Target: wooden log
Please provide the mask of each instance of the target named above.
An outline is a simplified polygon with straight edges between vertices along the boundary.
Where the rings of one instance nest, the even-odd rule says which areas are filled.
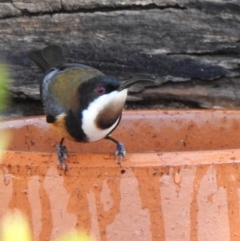
[[[234,80],[223,78],[213,81],[208,81],[196,80],[183,82],[179,82],[175,83],[170,81],[163,84],[161,86],[144,88],[137,90],[130,90],[128,100],[134,102],[139,102],[150,103],[156,107],[158,102],[170,102],[170,104],[166,105],[167,107],[171,107],[171,101],[174,101],[175,104],[177,101],[191,107],[211,108],[218,109],[222,108],[229,109],[233,109],[240,108],[240,98],[239,94],[240,84],[240,78],[235,78]]]
[[[137,75],[149,76],[156,79],[160,87],[152,89],[141,86],[142,92],[133,92],[140,86],[132,88],[130,99],[139,100],[146,104],[154,96],[155,101],[172,98],[177,101],[192,102],[199,106],[210,108],[217,106],[227,108],[235,108],[239,106],[239,101],[237,95],[239,84],[234,85],[234,91],[232,91],[232,82],[239,83],[240,22],[240,4],[239,0],[224,1],[220,0],[210,1],[175,0],[135,1],[116,1],[58,0],[51,1],[23,0],[9,0],[0,2],[0,53],[3,60],[7,62],[11,76],[11,83],[10,90],[32,99],[39,99],[39,83],[44,75],[27,59],[27,52],[34,48],[39,49],[49,44],[57,44],[62,46],[69,62],[76,62],[86,64],[94,67],[109,75],[116,76],[122,79]],[[217,92],[213,86],[219,85]]]

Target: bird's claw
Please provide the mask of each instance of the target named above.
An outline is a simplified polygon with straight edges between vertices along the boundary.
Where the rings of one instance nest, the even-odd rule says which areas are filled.
[[[121,168],[122,159],[126,156],[126,151],[124,145],[120,142],[118,142],[117,145],[117,149],[115,153],[115,156],[119,156],[119,160],[118,164],[120,165]]]
[[[65,163],[65,159],[67,158],[67,150],[66,146],[64,146],[60,144],[58,144],[57,147],[58,162],[58,166],[60,166],[65,172],[67,171],[67,167]]]

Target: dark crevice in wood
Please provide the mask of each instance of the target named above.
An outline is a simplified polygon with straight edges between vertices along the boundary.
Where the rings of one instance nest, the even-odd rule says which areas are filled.
[[[1,112],[0,118],[10,118],[24,116],[38,115],[42,115],[44,113],[41,101],[37,100],[34,100],[30,98],[24,99],[22,97],[18,98],[19,97],[14,97],[10,99],[8,104],[6,108]]]
[[[120,11],[128,10],[133,11],[149,10],[158,9],[162,10],[169,9],[174,9],[185,10],[188,8],[184,7],[183,7],[178,4],[170,5],[160,6],[154,3],[152,3],[150,4],[142,5],[134,4],[126,6],[108,6],[93,8],[81,8],[74,10],[73,11],[85,13],[103,12]],[[64,9],[62,9],[60,10],[66,13],[68,13],[70,12]],[[72,12],[72,11],[73,10],[69,11]],[[57,11],[56,13],[58,13]]]
[[[21,16],[30,17],[34,17],[38,16],[49,15],[51,16],[57,14],[62,14],[83,13],[88,13],[105,12],[128,11],[136,11],[149,10],[158,9],[162,10],[169,9],[174,9],[185,10],[188,8],[184,7],[183,7],[178,4],[162,6],[160,6],[154,3],[150,3],[152,4],[140,5],[134,4],[126,6],[118,6],[120,5],[114,6],[101,6],[94,8],[84,8],[80,7],[76,9],[67,10],[62,6],[60,10],[55,11],[37,12],[31,12],[27,9],[21,9],[17,7],[17,6],[13,4],[13,6],[21,12]],[[15,18],[20,16],[7,16],[6,16],[1,18],[2,19]]]
[[[179,100],[178,98],[170,97],[171,96],[164,98],[160,98],[156,100],[140,101],[135,101],[129,100],[127,101],[125,109],[129,110],[136,109],[181,109],[200,109],[202,108],[197,102],[185,100]]]

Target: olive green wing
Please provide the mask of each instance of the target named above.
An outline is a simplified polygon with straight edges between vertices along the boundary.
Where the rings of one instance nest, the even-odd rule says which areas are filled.
[[[55,68],[50,71],[45,77],[42,83],[41,88],[41,96],[45,112],[47,116],[47,121],[53,123],[56,119],[56,117],[62,114],[66,114],[71,107],[74,101],[78,102],[78,99],[74,99],[76,95],[76,92],[81,83],[98,76],[104,76],[103,73],[91,67],[83,65],[77,64],[69,64],[59,68]]]

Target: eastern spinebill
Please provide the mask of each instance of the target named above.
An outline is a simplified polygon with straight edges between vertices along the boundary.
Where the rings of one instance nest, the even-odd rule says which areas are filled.
[[[146,79],[132,79],[121,84],[117,78],[113,77],[108,77],[98,70],[89,66],[73,63],[66,63],[60,46],[52,45],[40,50],[31,51],[28,55],[33,62],[45,72],[45,76],[41,82],[40,89],[40,93],[46,117],[46,121],[63,137],[57,147],[58,163],[66,172],[67,168],[65,162],[67,155],[67,149],[63,144],[64,138],[79,142],[92,142],[104,139],[112,140],[116,145],[117,149],[115,154],[119,157],[119,164],[121,165],[122,158],[125,156],[126,152],[123,144],[110,135],[118,125],[121,119],[123,109],[126,101],[128,88],[132,85],[140,81],[149,81]]]

